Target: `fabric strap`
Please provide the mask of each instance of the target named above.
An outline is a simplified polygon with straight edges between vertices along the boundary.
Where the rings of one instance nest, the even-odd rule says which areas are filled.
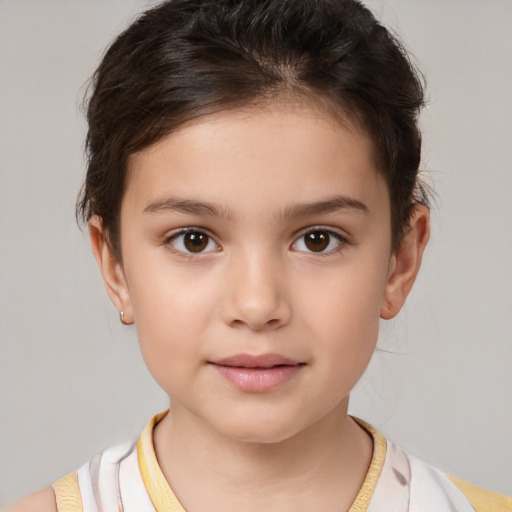
[[[153,428],[167,413],[161,413],[150,420],[137,443],[129,442],[108,449],[74,472],[57,481],[53,486],[58,512],[186,512],[166,480],[158,463],[153,444]],[[359,492],[348,512],[512,512],[512,499],[477,487],[443,473],[421,460],[407,453],[394,443],[386,440],[371,426],[360,420],[356,420],[373,438],[373,454],[369,469]]]

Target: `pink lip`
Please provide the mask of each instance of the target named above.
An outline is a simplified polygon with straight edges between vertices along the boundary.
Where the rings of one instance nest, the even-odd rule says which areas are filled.
[[[211,362],[211,365],[226,379],[244,392],[256,393],[267,392],[272,390],[292,379],[305,364],[297,361],[286,358],[277,354],[266,354],[258,356],[253,356],[245,354],[241,354]]]

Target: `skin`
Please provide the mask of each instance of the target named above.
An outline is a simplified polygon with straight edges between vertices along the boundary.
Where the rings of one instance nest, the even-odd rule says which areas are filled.
[[[92,246],[108,292],[125,323],[135,323],[143,356],[151,373],[170,398],[170,413],[155,428],[155,448],[162,470],[187,511],[348,510],[366,474],[371,457],[372,443],[366,432],[347,416],[349,393],[366,368],[376,345],[379,318],[390,319],[398,313],[415,280],[429,233],[429,210],[418,206],[399,250],[392,254],[389,195],[385,181],[375,167],[370,140],[358,129],[334,121],[314,108],[289,104],[214,114],[186,126],[129,159],[128,180],[121,212],[121,263],[114,255],[102,230],[101,219],[93,218],[90,224]],[[237,354],[261,355],[271,353],[301,363],[297,372],[282,384],[265,392],[247,392],[227,381],[212,363]],[[190,253],[179,230],[185,227],[202,233],[206,242],[203,252]],[[326,248],[318,252],[305,242],[309,232],[328,240]]]

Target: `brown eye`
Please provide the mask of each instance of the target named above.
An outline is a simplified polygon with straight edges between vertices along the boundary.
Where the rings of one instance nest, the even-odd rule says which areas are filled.
[[[188,233],[184,235],[184,240],[183,242],[186,249],[191,252],[202,252],[208,245],[209,237],[203,233],[195,232],[191,232],[193,233]]]
[[[305,245],[310,251],[317,252],[321,252],[325,250],[329,245],[331,236],[325,231],[314,231],[304,235],[304,241]]]
[[[328,254],[342,248],[347,242],[343,236],[334,231],[326,229],[318,229],[312,228],[301,235],[292,246],[293,250],[301,252],[309,253]]]
[[[219,248],[212,238],[205,233],[200,231],[190,230],[185,231],[175,235],[170,239],[170,243],[174,249],[180,252],[188,254],[194,253],[195,254],[204,253],[218,250]]]

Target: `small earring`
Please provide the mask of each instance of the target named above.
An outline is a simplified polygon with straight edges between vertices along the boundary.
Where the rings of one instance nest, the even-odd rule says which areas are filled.
[[[124,317],[124,311],[121,311],[120,314],[120,320],[123,325],[130,325],[126,323],[125,324]]]

